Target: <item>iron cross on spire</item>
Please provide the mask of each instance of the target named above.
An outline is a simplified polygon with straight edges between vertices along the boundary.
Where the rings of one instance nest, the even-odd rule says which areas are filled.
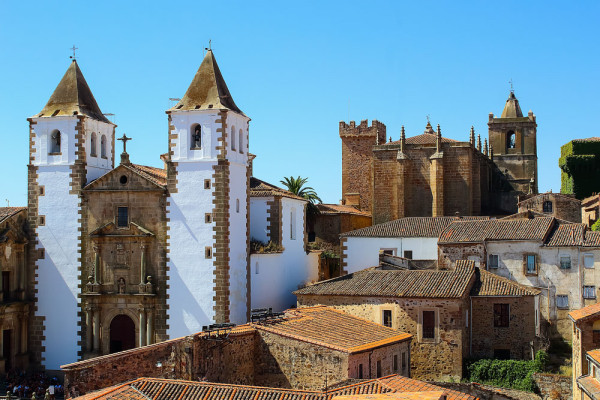
[[[209,45],[206,49],[205,47],[205,50],[212,51],[211,40],[210,38],[209,40]]]
[[[514,92],[513,82],[512,77],[509,81],[511,89],[510,90],[513,94]]]
[[[428,124],[430,123],[430,116],[428,113],[426,116]]]
[[[125,133],[124,133],[123,137],[116,139],[123,142],[123,153],[127,153],[126,150],[126,142],[133,139],[128,137],[127,137]]]
[[[73,47],[70,49],[73,51],[73,55],[69,57],[72,58],[70,59],[76,60],[76,50],[77,50],[79,49],[75,47],[75,45],[73,45]]]

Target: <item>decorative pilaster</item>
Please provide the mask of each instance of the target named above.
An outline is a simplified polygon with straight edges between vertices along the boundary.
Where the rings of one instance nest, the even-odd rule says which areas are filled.
[[[20,322],[21,324],[21,328],[20,332],[21,336],[20,347],[20,354],[24,354],[28,352],[28,315],[24,315]]]
[[[438,124],[437,128],[436,147],[436,151],[430,158],[431,163],[430,168],[430,181],[432,196],[432,217],[444,216],[444,195],[443,191],[444,187],[443,176],[444,178],[443,169],[443,160],[442,141],[440,124]]]
[[[93,350],[97,352],[100,352],[100,313],[98,308],[94,308],[92,309],[93,313]]]
[[[143,307],[139,309],[139,346],[141,347],[146,345],[146,338],[147,340],[146,333],[147,324],[146,319],[146,312],[144,308]]]
[[[93,341],[92,343],[93,337],[93,312],[92,307],[89,306],[85,308],[86,315],[86,325],[85,350],[90,353],[93,349]]]
[[[141,251],[140,272],[140,285],[144,285],[145,284],[146,274],[146,254],[145,256],[146,249],[146,245],[141,243],[140,247]]]
[[[146,344],[149,345],[153,343],[154,331],[154,314],[152,308],[147,309],[147,327],[146,331],[147,335]]]
[[[100,259],[99,255],[100,249],[98,245],[94,245],[93,247],[94,253],[94,284],[99,284],[99,278],[100,274],[99,270],[100,264]]]

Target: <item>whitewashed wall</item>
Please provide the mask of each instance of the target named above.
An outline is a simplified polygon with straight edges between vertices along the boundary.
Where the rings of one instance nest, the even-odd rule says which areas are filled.
[[[35,156],[33,164],[38,166],[38,184],[45,187],[45,195],[38,197],[38,214],[45,216],[45,225],[37,227],[38,244],[36,248],[44,250],[45,257],[37,261],[37,307],[36,316],[44,317],[44,334],[45,338],[42,343],[46,350],[42,353],[44,368],[51,370],[58,370],[60,366],[77,360],[78,347],[78,317],[79,303],[78,296],[78,242],[80,224],[78,212],[80,205],[78,196],[69,194],[71,189],[70,166],[75,160],[75,126],[78,119],[69,117],[36,118],[37,124],[33,125],[35,135],[33,139]],[[61,130],[61,155],[48,156],[50,135],[55,129]]]
[[[437,260],[437,237],[431,238],[383,238],[361,237],[346,237],[346,249],[341,256],[345,259],[347,264],[346,271],[352,273],[366,268],[375,266],[379,264],[379,253],[381,249],[396,249],[396,255],[402,257],[405,251],[412,251],[414,260]]]
[[[266,198],[251,197],[250,202],[250,237],[266,244],[269,240],[267,227],[268,209],[267,202],[273,199],[272,197]]]
[[[86,135],[85,141],[86,151],[87,175],[87,183],[98,178],[111,170],[113,165],[112,154],[112,139],[113,125],[98,121],[86,118],[84,124]],[[101,158],[101,137],[104,135],[106,139],[106,158]],[[96,151],[95,155],[92,155],[92,145],[91,141],[92,133],[96,133]],[[121,150],[117,149],[119,155]]]

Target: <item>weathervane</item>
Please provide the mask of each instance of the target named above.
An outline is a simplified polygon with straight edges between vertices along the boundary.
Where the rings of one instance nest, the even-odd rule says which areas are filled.
[[[79,49],[75,47],[75,45],[73,45],[73,47],[70,49],[73,51],[73,55],[69,57],[72,58],[70,59],[76,60],[76,50],[77,50]]]
[[[212,51],[211,43],[211,39],[209,39],[209,45],[206,49],[205,47],[205,50]]]
[[[123,142],[123,153],[127,153],[126,150],[126,142],[130,140],[132,140],[132,138],[127,137],[125,133],[124,133],[123,137],[116,139]]]
[[[428,113],[426,116],[428,124],[430,124],[430,116]]]
[[[514,92],[513,82],[512,77],[509,81],[511,89],[510,88],[511,93],[515,93]]]

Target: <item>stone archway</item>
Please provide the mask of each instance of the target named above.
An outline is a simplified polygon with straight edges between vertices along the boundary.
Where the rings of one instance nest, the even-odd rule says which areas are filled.
[[[136,337],[135,325],[133,321],[129,316],[121,314],[113,318],[110,324],[110,342],[109,353],[113,353],[130,349],[135,348],[135,335]]]

